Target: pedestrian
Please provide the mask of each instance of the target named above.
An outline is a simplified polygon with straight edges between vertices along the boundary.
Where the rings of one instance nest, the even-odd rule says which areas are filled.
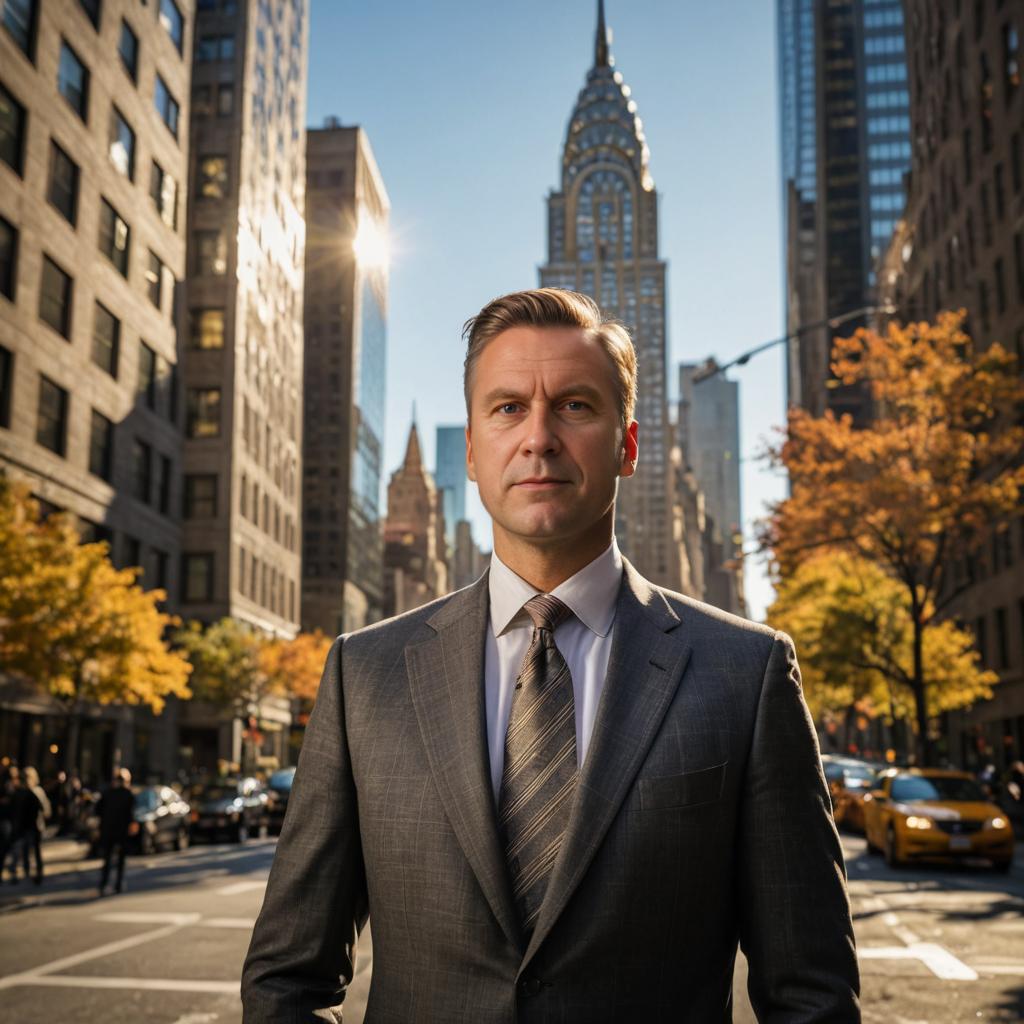
[[[378,1020],[466,1022],[721,1021],[729,1019],[738,938],[747,957],[752,1004],[760,1020],[858,1023],[858,972],[842,854],[790,638],[649,583],[620,553],[614,535],[618,481],[637,472],[636,354],[625,328],[603,318],[592,298],[556,288],[505,295],[487,305],[466,327],[467,469],[492,520],[494,545],[489,571],[471,586],[402,616],[338,638],[331,647],[295,775],[289,809],[244,967],[242,991],[245,1024],[339,1019],[360,930],[370,915],[375,942],[369,1013]]]
[[[115,893],[122,893],[124,886],[124,869],[127,845],[131,826],[134,820],[134,796],[130,788],[131,774],[127,768],[120,768],[114,772],[111,785],[100,798],[97,808],[100,835],[99,842],[103,863],[99,888],[99,897],[105,897],[113,858],[117,857],[116,876],[114,887]]]
[[[0,769],[0,882],[8,860],[8,855],[12,847],[14,831],[12,804],[13,794],[18,785],[19,770],[15,764],[9,764]]]
[[[11,852],[11,884],[17,883],[17,867],[20,858],[26,880],[31,876],[35,885],[41,885],[43,878],[43,864],[41,850],[41,842],[47,820],[51,812],[49,800],[41,786],[37,770],[31,766],[27,766],[19,772],[18,786],[11,795],[11,813],[13,830]],[[35,873],[30,872],[30,858],[34,854]]]

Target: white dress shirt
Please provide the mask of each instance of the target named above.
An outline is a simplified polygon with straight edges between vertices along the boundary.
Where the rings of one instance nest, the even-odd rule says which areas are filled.
[[[578,766],[582,768],[592,732],[598,703],[604,687],[612,641],[612,632],[623,569],[621,556],[614,539],[607,550],[551,592],[574,612],[553,633],[556,645],[570,669],[574,694]],[[492,553],[489,576],[490,628],[486,632],[485,657],[485,688],[487,728],[493,793],[498,803],[504,763],[504,747],[515,683],[531,640],[534,626],[523,605],[540,591],[521,578]]]

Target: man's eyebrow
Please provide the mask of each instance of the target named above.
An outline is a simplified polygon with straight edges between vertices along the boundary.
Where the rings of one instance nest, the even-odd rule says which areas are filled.
[[[566,386],[558,391],[553,397],[553,401],[561,401],[571,397],[577,397],[584,398],[596,405],[604,403],[604,397],[598,389],[586,384],[579,384]],[[489,408],[501,402],[510,401],[527,402],[530,396],[512,389],[506,386],[494,389],[484,395],[483,400],[484,407]]]

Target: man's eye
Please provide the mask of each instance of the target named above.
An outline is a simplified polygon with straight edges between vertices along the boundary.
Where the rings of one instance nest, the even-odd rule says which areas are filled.
[[[506,414],[512,414],[519,410],[519,403],[509,402],[499,406],[499,412]]]
[[[572,412],[585,410],[588,406],[585,402],[578,400],[570,400],[565,403],[565,408]]]

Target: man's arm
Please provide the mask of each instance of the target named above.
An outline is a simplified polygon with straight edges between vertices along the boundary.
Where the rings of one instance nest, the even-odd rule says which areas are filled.
[[[297,1024],[316,1021],[341,1021],[340,1005],[353,975],[355,940],[367,917],[368,907],[356,801],[345,726],[341,671],[342,638],[336,640],[328,656],[314,709],[307,727],[282,830],[261,911],[257,920],[241,978],[244,1024]]]
[[[749,963],[748,992],[758,1020],[764,1024],[856,1024],[861,1020],[858,1000],[859,978],[841,848],[832,818],[830,800],[821,770],[816,734],[800,688],[800,675],[791,639],[778,633],[766,667],[746,771],[738,835],[738,872],[741,945]]]

